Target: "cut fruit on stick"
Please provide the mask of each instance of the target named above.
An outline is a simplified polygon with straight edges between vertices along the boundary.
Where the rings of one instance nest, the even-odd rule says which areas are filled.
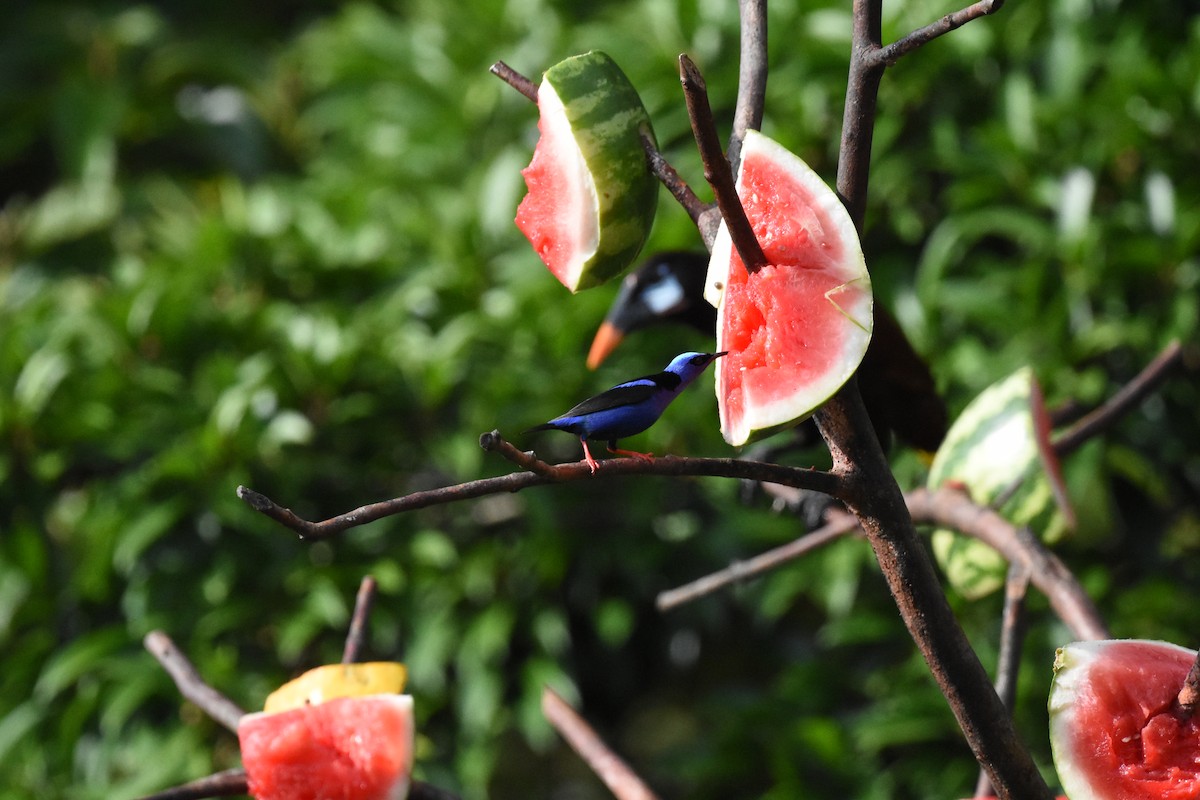
[[[1072,643],[1057,650],[1049,702],[1050,735],[1055,767],[1067,795],[1074,800],[1192,800],[1200,796],[1200,720],[1177,705],[1177,697],[1197,653],[1170,643],[1144,640],[1108,640]]]
[[[601,284],[623,272],[635,260],[649,234],[656,211],[658,182],[649,169],[641,135],[654,139],[649,117],[635,89],[615,62],[603,52],[593,51],[561,61],[546,71],[538,91],[540,137],[531,162],[522,172],[529,191],[517,209],[516,223],[550,271],[572,292]]]
[[[250,794],[257,800],[402,800],[407,796],[412,769],[414,731],[412,697],[407,695],[384,694],[355,697],[342,697],[318,704],[272,713],[263,712],[245,715],[238,725],[238,736]]]
[[[1050,440],[1050,424],[1034,372],[1026,366],[984,390],[963,411],[953,423],[930,468],[927,486],[935,490],[946,484],[962,485],[976,504],[993,507],[1013,525],[1028,526],[1047,544],[1058,540],[1075,521],[1066,493],[1059,465]],[[935,530],[932,540],[934,553],[950,584],[967,599],[978,599],[1002,587],[1008,566],[1002,555],[987,544],[948,530]]]
[[[716,386],[722,432],[727,442],[739,447],[755,436],[801,421],[838,391],[856,370],[871,338],[873,296],[856,228],[838,197],[802,160],[771,139],[751,129],[744,139],[736,188],[755,235],[769,264],[748,275],[723,222],[714,243],[706,284],[706,299],[718,308],[718,350],[730,351],[718,364]]]

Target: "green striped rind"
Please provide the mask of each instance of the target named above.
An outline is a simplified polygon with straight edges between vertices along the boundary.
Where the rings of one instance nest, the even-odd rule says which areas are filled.
[[[1038,422],[1043,413],[1038,383],[1030,368],[1024,368],[988,388],[969,404],[950,429],[931,466],[927,485],[933,490],[948,482],[964,484],[976,504],[991,506],[999,500],[998,512],[1014,525],[1028,526],[1046,542],[1056,541],[1067,529],[1071,511],[1064,503],[1061,509],[1055,489],[1060,480],[1046,437],[1039,435]],[[950,584],[965,597],[973,599],[987,595],[1003,586],[1008,564],[998,552],[982,542],[948,530],[936,530],[933,535],[933,551]]]
[[[608,55],[600,51],[592,51],[563,60],[546,71],[540,91],[550,87],[562,103],[575,141],[595,183],[600,235],[597,252],[583,267],[577,289],[593,287],[616,277],[636,259],[649,234],[656,211],[658,182],[649,169],[640,135],[643,130],[654,140],[649,116],[636,91],[623,72]]]

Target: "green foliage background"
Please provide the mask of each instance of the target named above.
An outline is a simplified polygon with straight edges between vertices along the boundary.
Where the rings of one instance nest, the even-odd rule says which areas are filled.
[[[632,340],[596,375],[582,361],[612,289],[567,296],[510,224],[536,134],[534,107],[486,72],[497,58],[528,74],[591,47],[610,51],[642,93],[668,157],[695,186],[703,184],[676,78],[676,54],[692,53],[727,124],[736,81],[736,3],[668,0],[346,3],[40,3],[9,8],[0,38],[0,705],[0,797],[129,798],[238,764],[236,740],[181,700],[139,641],[154,627],[172,634],[211,682],[249,709],[292,673],[338,659],[355,588],[367,572],[381,583],[370,655],[408,661],[419,720],[418,776],[471,797],[605,797],[602,789],[541,721],[537,695],[547,682],[566,694],[666,797],[955,798],[969,794],[976,769],[897,617],[865,543],[847,540],[761,580],[663,616],[652,609],[655,593],[796,536],[801,525],[726,481],[606,481],[527,491],[380,521],[329,544],[307,545],[240,505],[233,489],[245,483],[314,518],[405,492],[506,471],[477,447],[477,434],[495,427],[550,458],[578,457],[570,437],[520,438],[519,432],[622,378],[658,369],[673,353],[706,346],[697,333],[662,329]],[[1180,5],[1057,0],[1012,4],[903,60],[884,77],[864,246],[877,288],[929,359],[953,410],[1021,364],[1033,365],[1052,403],[1100,403],[1171,339],[1196,340],[1200,229],[1200,18]],[[1067,464],[1081,526],[1059,549],[1106,612],[1116,634],[1197,644],[1200,465],[1194,372],[1181,376]],[[833,180],[848,53],[849,2],[772,2],[767,130]],[[1070,637],[1036,597],[1017,718],[1051,780],[1044,706],[1053,648]],[[727,455],[705,381],[637,443],[659,452]],[[985,664],[994,663],[998,599],[956,604]],[[927,0],[886,6],[885,42],[953,9]],[[696,247],[697,234],[665,194],[650,247]],[[895,453],[903,485],[921,482],[920,461]]]

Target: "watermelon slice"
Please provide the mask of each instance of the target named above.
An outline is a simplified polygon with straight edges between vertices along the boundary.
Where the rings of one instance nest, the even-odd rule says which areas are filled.
[[[839,389],[857,368],[869,343],[872,327],[872,288],[855,226],[835,193],[799,158],[759,132],[749,131],[744,140],[736,189],[769,265],[749,276],[733,246],[724,223],[720,226],[712,251],[704,296],[718,308],[718,349],[730,352],[717,366],[716,386],[722,433],[730,445],[744,445],[755,433],[771,430],[805,418]]]
[[[1054,762],[1065,792],[1074,800],[1193,800],[1200,796],[1200,721],[1179,709],[1176,699],[1197,652],[1163,642],[1140,640],[1113,640],[1073,643],[1057,650],[1054,667],[1055,672],[1049,699],[1050,731]]]
[[[406,678],[406,668],[404,664],[395,662],[358,662],[325,665],[310,670],[277,689],[268,696],[264,706],[264,712],[274,712],[320,703],[339,697],[368,695],[386,693],[398,694],[403,690]]]
[[[261,712],[245,715],[238,725],[238,735],[250,794],[257,800],[402,800],[407,796],[413,760],[414,729],[412,699],[409,695],[382,694],[341,698],[276,713]]]
[[[531,162],[522,172],[529,191],[517,209],[516,223],[553,274],[572,292],[601,284],[625,270],[638,255],[650,231],[656,210],[658,182],[650,171],[640,136],[644,132],[654,139],[649,117],[635,89],[612,59],[598,50],[564,60],[546,71],[538,91],[540,137]]]
[[[974,502],[987,506],[996,505],[999,512],[1014,525],[1029,526],[1047,543],[1058,541],[1074,521],[1057,459],[1050,441],[1050,426],[1034,371],[1024,367],[981,392],[953,423],[930,468],[927,485],[934,490],[949,482],[965,486]],[[936,530],[932,538],[933,551],[950,584],[967,599],[977,599],[1003,586],[1008,565],[1001,554],[985,543],[948,530]]]

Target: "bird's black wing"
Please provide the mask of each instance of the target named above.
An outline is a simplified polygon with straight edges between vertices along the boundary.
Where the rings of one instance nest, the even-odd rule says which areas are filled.
[[[654,375],[647,376],[623,383],[583,401],[559,417],[561,418],[579,417],[599,412],[636,404],[644,401],[661,391],[671,391],[680,384],[680,377],[671,372],[662,372]]]

